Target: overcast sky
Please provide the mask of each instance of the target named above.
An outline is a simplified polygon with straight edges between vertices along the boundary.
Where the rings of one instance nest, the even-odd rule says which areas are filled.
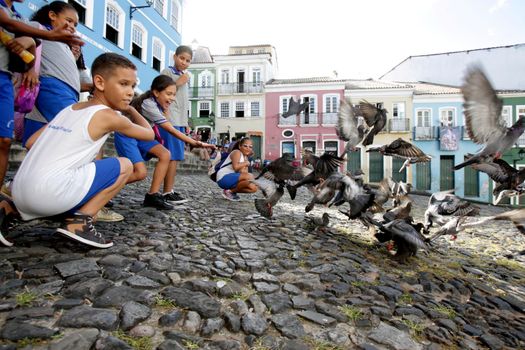
[[[409,56],[514,44],[525,43],[525,0],[305,0],[184,0],[182,24],[182,44],[190,44],[195,38],[200,45],[209,47],[212,54],[226,54],[229,46],[263,44],[271,44],[276,48],[279,67],[279,78],[291,78],[325,76],[333,76],[333,70],[337,71],[339,78],[377,78]]]

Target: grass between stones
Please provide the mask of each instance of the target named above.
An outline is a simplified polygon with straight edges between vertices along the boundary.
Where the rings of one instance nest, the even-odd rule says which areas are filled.
[[[397,303],[401,305],[407,305],[412,303],[413,302],[413,298],[412,298],[411,294],[408,293],[404,293],[398,298]]]
[[[495,262],[497,265],[508,268],[510,270],[524,272],[525,274],[525,267],[520,263],[516,261],[507,259],[505,258],[501,258],[503,259],[497,259]]]
[[[151,337],[134,337],[127,335],[124,331],[120,329],[114,332],[113,333],[113,337],[114,336],[125,342],[130,345],[133,349],[138,350],[153,350],[153,345]]]
[[[49,344],[51,341],[61,339],[64,335],[63,333],[59,333],[55,335],[53,335],[50,339],[34,338],[24,338],[16,342],[16,348],[18,349],[22,349],[27,347],[31,347],[42,346]]]
[[[448,318],[450,319],[454,319],[457,315],[456,311],[452,308],[444,305],[439,305],[434,307],[433,306],[433,310],[444,315]]]
[[[189,350],[199,349],[199,344],[190,340],[184,340],[183,343],[184,347]]]
[[[38,296],[34,293],[30,291],[26,288],[26,290],[16,295],[16,298],[15,296],[17,306],[23,307],[32,305]]]
[[[159,296],[155,297],[155,305],[156,307],[165,308],[174,308],[178,306],[172,301],[168,299],[163,298]]]
[[[355,307],[347,305],[346,305],[339,307],[340,311],[344,313],[351,321],[355,321],[359,319],[363,316],[363,312],[359,309]]]
[[[306,344],[309,345],[311,350],[342,350],[344,349],[332,343],[309,337],[306,337],[303,339]]]
[[[407,319],[403,319],[402,321],[409,329],[413,337],[417,340],[421,340],[422,339],[423,331],[424,331],[426,327],[422,324],[412,321],[414,320]]]

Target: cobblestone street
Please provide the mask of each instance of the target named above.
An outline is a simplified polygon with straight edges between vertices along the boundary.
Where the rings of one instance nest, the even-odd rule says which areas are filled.
[[[24,223],[6,235],[16,246],[1,248],[0,281],[0,349],[175,349],[411,349],[516,349],[525,347],[525,256],[508,257],[525,249],[525,239],[510,222],[494,222],[460,233],[456,242],[444,237],[437,240],[434,249],[420,253],[403,265],[391,259],[385,246],[378,244],[359,221],[349,221],[335,209],[317,206],[310,214],[303,211],[310,194],[302,188],[294,202],[286,195],[276,207],[271,221],[262,217],[254,209],[253,198],[261,195],[242,195],[241,202],[230,202],[222,198],[219,188],[204,175],[179,175],[177,191],[192,200],[170,212],[141,207],[149,182],[128,186],[116,197],[114,210],[126,216],[123,223],[97,223],[98,230],[116,243],[108,250],[88,249],[53,233],[53,222]],[[305,217],[320,217],[325,210],[331,215],[329,227],[324,230],[316,229]],[[414,196],[414,218],[421,222],[429,197]],[[506,209],[480,205],[482,217],[501,212]]]

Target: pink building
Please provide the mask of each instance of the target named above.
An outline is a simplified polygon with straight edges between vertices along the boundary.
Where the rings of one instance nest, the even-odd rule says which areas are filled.
[[[338,139],[335,130],[340,100],[344,96],[345,80],[339,80],[328,78],[303,78],[301,79],[273,79],[266,83],[265,103],[266,107],[265,128],[265,146],[264,159],[273,160],[281,156],[285,153],[293,153],[295,158],[299,158],[303,149],[309,149],[320,155],[326,151],[343,155],[344,143]],[[307,113],[301,113],[297,116],[282,117],[282,114],[287,111],[290,97],[293,97],[295,101],[304,102],[308,101]]]

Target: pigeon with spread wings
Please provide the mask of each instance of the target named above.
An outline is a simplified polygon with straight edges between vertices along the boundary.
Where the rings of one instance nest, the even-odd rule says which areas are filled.
[[[286,118],[293,115],[297,115],[302,112],[305,111],[308,105],[308,101],[303,102],[302,104],[297,101],[294,100],[293,97],[290,97],[287,111],[282,114],[282,117]]]
[[[446,191],[437,192],[431,195],[428,206],[424,214],[424,228],[427,230],[435,223],[441,226],[446,224],[446,222],[454,216],[476,216],[479,214],[480,208],[467,201],[463,200],[452,193],[455,190],[448,190]]]
[[[520,116],[518,120],[511,126],[507,127],[501,114],[503,105],[502,100],[498,98],[495,91],[481,68],[475,66],[468,69],[465,81],[461,89],[464,99],[464,110],[466,127],[469,137],[476,143],[485,146],[480,151],[464,162],[455,166],[454,170],[460,169],[468,165],[499,158],[516,143],[521,134],[525,131],[525,116]]]
[[[340,103],[340,107],[338,115],[338,120],[336,126],[336,133],[341,140],[346,141],[345,152],[351,152],[360,150],[356,146],[362,141],[366,131],[365,125],[359,125],[357,115],[358,111],[354,108],[349,100],[343,98]]]
[[[362,143],[365,147],[373,143],[374,136],[377,134],[385,127],[387,119],[387,110],[385,109],[379,108],[369,102],[362,100],[359,105],[359,110],[360,114],[364,117],[366,124],[371,128],[368,132],[365,138]]]
[[[414,145],[400,138],[399,138],[389,143],[391,144],[375,147],[370,147],[366,152],[372,152],[377,151],[386,156],[391,156],[403,159],[406,159],[398,172],[402,172],[405,168],[411,164],[418,163],[429,162],[431,159],[431,157],[423,152],[423,151]]]

